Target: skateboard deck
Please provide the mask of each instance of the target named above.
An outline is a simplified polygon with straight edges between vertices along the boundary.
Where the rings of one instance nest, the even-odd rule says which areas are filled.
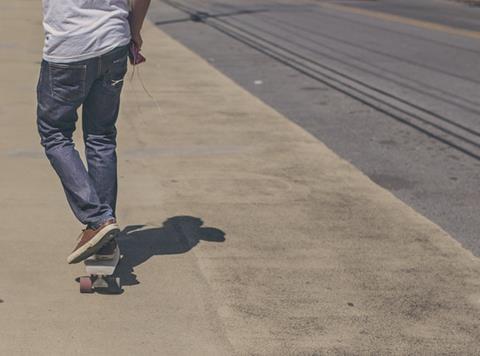
[[[117,291],[121,289],[119,277],[113,277],[113,275],[120,259],[120,251],[118,247],[115,250],[113,258],[109,259],[100,259],[97,255],[93,255],[84,261],[85,266],[88,276],[80,277],[80,293],[91,293],[102,290],[104,291],[111,290],[113,286]]]

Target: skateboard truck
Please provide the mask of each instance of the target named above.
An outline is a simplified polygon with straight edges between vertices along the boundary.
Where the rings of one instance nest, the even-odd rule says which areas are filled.
[[[112,276],[120,259],[120,251],[118,247],[114,251],[114,257],[110,259],[104,259],[100,258],[96,255],[87,258],[84,262],[88,276],[83,276],[79,278],[80,286],[80,293],[94,293],[95,291],[102,292],[112,292],[113,290],[120,293],[121,289],[120,278]]]

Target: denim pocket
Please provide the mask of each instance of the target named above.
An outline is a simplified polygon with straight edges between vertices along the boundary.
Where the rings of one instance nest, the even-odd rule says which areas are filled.
[[[86,72],[87,68],[86,64],[70,64],[48,63],[49,75],[50,76],[51,94],[58,99],[67,102],[76,102],[82,100],[85,95],[85,88]]]
[[[123,86],[124,78],[128,68],[127,59],[127,55],[123,55],[120,57],[112,60],[107,69],[104,75],[103,85],[105,86],[110,93],[115,94],[119,94]]]

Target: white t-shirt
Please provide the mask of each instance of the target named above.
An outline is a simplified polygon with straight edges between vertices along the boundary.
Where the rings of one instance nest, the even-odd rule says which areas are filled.
[[[43,24],[45,32],[45,43],[43,53],[43,57],[46,61],[66,63],[88,59],[102,55],[119,46],[126,45],[130,42],[130,29],[128,21],[129,7],[129,0],[43,0]]]

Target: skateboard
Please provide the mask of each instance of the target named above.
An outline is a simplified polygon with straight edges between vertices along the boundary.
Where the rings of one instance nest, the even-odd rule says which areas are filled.
[[[112,276],[120,260],[120,251],[118,247],[115,250],[113,258],[109,259],[100,258],[96,255],[93,255],[85,260],[84,262],[88,276],[84,276],[79,278],[80,286],[80,293],[93,293],[96,291],[103,292],[108,292],[113,290],[117,291],[121,291],[120,278]]]

